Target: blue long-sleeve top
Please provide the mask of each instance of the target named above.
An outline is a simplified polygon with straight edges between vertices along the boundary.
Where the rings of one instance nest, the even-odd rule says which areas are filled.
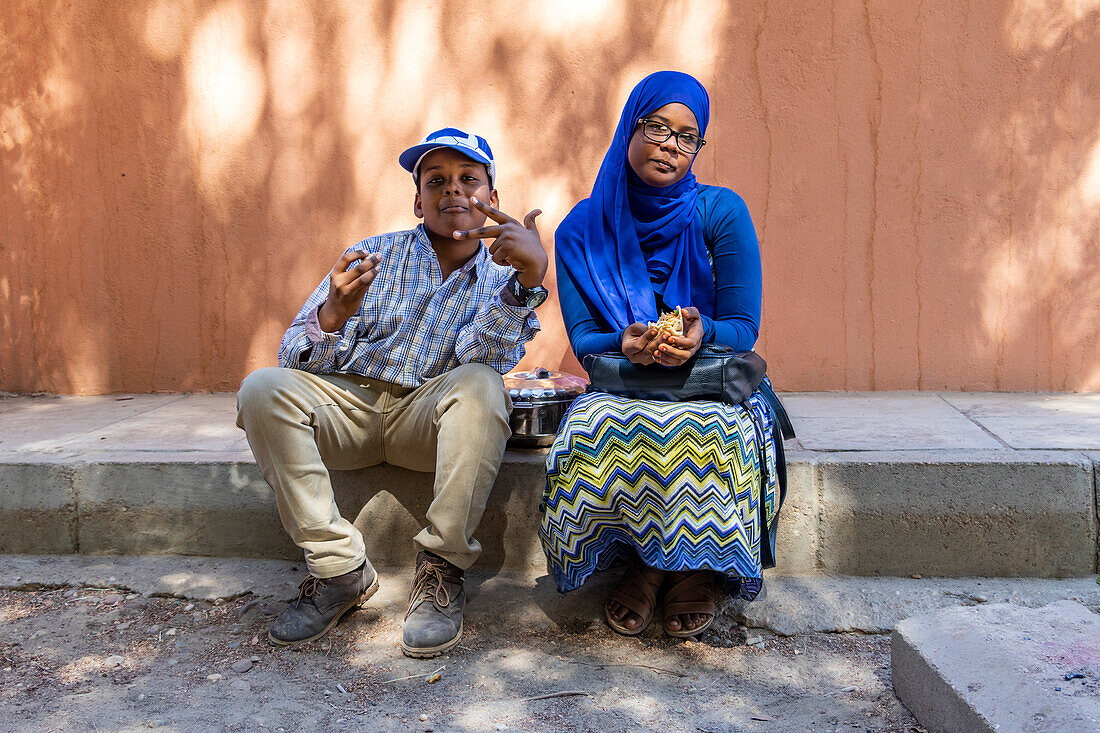
[[[704,330],[703,343],[718,343],[727,345],[738,351],[750,351],[758,338],[762,293],[762,272],[759,245],[747,206],[741,197],[730,189],[718,186],[700,185],[697,203],[697,216],[701,218],[704,239],[711,256],[715,280],[716,309],[714,318],[702,316]],[[579,290],[563,266],[560,257],[556,256],[557,287],[560,305],[571,346],[578,360],[589,354],[621,351],[623,329],[613,330]]]

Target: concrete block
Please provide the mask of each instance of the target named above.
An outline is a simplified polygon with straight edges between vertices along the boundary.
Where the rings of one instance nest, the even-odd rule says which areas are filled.
[[[274,496],[249,454],[178,453],[168,460],[162,455],[112,453],[109,459],[102,455],[75,469],[79,516],[79,548],[87,554],[171,554],[301,559],[301,553],[282,529]],[[426,523],[425,514],[433,495],[433,475],[390,466],[379,466],[355,471],[333,471],[332,478],[338,507],[363,533],[370,559],[379,565],[412,566],[416,552],[412,539]],[[479,568],[516,570],[544,567],[545,561],[537,535],[540,499],[545,481],[544,457],[540,454],[508,453],[476,536],[484,547]]]
[[[281,527],[273,494],[255,464],[238,454],[176,454],[171,457],[116,453],[111,460],[78,465],[75,471],[79,525],[79,551],[88,554],[137,554],[226,555],[245,557],[279,557],[297,560],[301,555]]]
[[[892,636],[892,679],[896,695],[929,731],[1043,731],[1073,733],[1100,730],[1100,646],[1100,617],[1074,601],[1059,601],[1036,610],[1007,604],[954,608],[901,621]],[[1083,677],[1066,680],[1079,673]]]
[[[956,412],[946,417],[908,417],[904,419],[889,415],[799,418],[795,423],[801,445],[808,450],[833,451],[875,451],[1004,449],[1004,445],[966,417]]]
[[[1024,450],[1031,449],[1100,450],[1100,416],[1092,417],[1058,414],[1048,417],[993,417],[971,418],[1014,449]]]
[[[185,398],[163,404],[65,441],[62,446],[67,450],[80,452],[110,450],[123,452],[142,451],[188,451],[217,452],[247,448],[244,432],[235,426],[236,414],[235,400],[224,395],[191,395]]]
[[[940,398],[971,418],[999,417],[1048,418],[1058,415],[1090,417],[1100,417],[1100,393],[966,393],[947,392],[939,394]]]
[[[109,460],[104,453],[76,469],[80,514],[80,552],[92,554],[174,554],[299,559],[301,555],[281,527],[273,494],[247,454],[177,454],[171,462],[138,454],[111,453]],[[433,475],[387,465],[352,471],[331,472],[339,510],[363,533],[370,560],[380,566],[410,567],[417,551],[411,539],[426,525],[426,512],[432,498]],[[476,535],[483,548],[477,567],[486,570],[524,571],[545,569],[545,556],[537,533],[541,520],[539,508],[545,485],[545,454],[539,451],[508,451]],[[814,572],[816,561],[817,490],[809,463],[792,463],[788,495],[780,520],[778,570],[785,573]]]
[[[297,597],[297,586],[306,571],[302,562],[253,558],[191,557],[172,555],[127,556],[47,555],[7,555],[0,569],[0,588],[42,588],[77,587],[110,588],[152,596],[166,596],[213,601],[234,599],[249,594],[288,600]]]
[[[78,551],[77,536],[77,506],[71,468],[63,462],[36,454],[7,454],[0,462],[0,553],[72,553]]]
[[[47,418],[27,417],[12,417],[4,416],[0,421],[0,450],[7,452],[31,452],[48,453],[55,452],[66,443],[77,439],[103,427],[102,421],[79,418],[52,417]]]
[[[1019,394],[975,393],[966,394],[944,393],[943,399],[961,411],[970,419],[1015,449],[1066,450],[1100,450],[1100,394],[1053,394],[1049,393]]]
[[[381,565],[412,567],[417,550],[411,539],[426,525],[426,512],[433,496],[433,474],[415,472],[392,466],[380,466],[354,471],[333,473],[334,490],[343,516],[350,517],[363,534],[371,561]],[[539,509],[545,483],[545,455],[536,451],[509,451],[502,465],[481,522],[475,535],[483,548],[477,567],[490,571],[504,569],[513,571],[545,568],[545,557],[537,534],[541,517]]]
[[[739,622],[751,628],[762,628],[783,636],[818,633],[890,633],[902,620],[952,607],[1007,603],[1035,608],[1060,600],[1074,600],[1095,612],[1100,612],[1100,586],[1093,577],[1065,579],[1025,578],[928,578],[806,575],[788,576],[767,572],[765,576],[766,594],[750,603],[730,603]]]
[[[812,456],[803,452],[789,452],[787,456],[788,462],[788,489],[786,498],[780,514],[776,545],[776,565],[775,572],[794,575],[818,572],[819,495],[820,491],[816,465]]]
[[[860,451],[962,449],[1002,449],[1006,447],[935,393],[890,392],[886,393],[820,393],[783,395],[783,399],[795,423],[800,445],[807,450],[835,451]]]
[[[23,395],[0,399],[0,427],[7,427],[9,420],[26,418],[33,419],[77,419],[94,421],[104,425],[127,419],[136,415],[174,403],[194,399],[197,395],[171,394],[136,394],[130,395],[68,396],[50,395]],[[210,395],[214,400],[226,400],[227,395]]]
[[[1093,464],[1081,454],[1030,452],[1025,455],[999,451],[952,454],[898,453],[841,454],[820,460],[822,486],[820,540],[821,570],[831,574],[874,575],[1002,576],[1066,577],[1081,576],[1095,572],[1097,524],[1094,502]]]
[[[888,417],[907,420],[911,418],[934,419],[944,419],[957,416],[959,411],[943,400],[936,392],[892,391],[888,392],[840,392],[784,393],[780,395],[784,405],[793,420],[812,418],[863,418]]]

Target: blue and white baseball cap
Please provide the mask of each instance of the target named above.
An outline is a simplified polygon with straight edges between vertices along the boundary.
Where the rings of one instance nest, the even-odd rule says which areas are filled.
[[[487,141],[482,137],[465,132],[457,128],[449,127],[430,133],[423,138],[421,142],[405,150],[399,157],[399,162],[402,167],[413,174],[413,180],[417,181],[417,171],[422,160],[428,153],[441,148],[451,148],[487,166],[490,186],[495,184],[495,165],[491,149]]]

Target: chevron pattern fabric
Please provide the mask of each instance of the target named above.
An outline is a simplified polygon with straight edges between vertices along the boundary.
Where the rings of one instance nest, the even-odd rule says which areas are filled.
[[[658,402],[590,392],[573,402],[547,458],[548,476],[540,534],[556,586],[563,592],[579,587],[593,573],[639,556],[646,565],[667,570],[714,569],[732,595],[752,599],[761,586],[760,535],[774,517],[778,500],[771,415],[759,393],[748,402],[764,432],[759,438],[747,409],[718,402]],[[761,497],[760,440],[770,479]]]

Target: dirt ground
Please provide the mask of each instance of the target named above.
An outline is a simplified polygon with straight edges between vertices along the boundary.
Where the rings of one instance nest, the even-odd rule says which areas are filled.
[[[575,627],[528,630],[500,623],[490,608],[469,608],[464,640],[454,653],[436,660],[407,660],[398,650],[399,620],[369,606],[347,616],[328,638],[294,649],[275,648],[266,639],[267,627],[283,603],[246,596],[222,603],[124,594],[113,589],[0,590],[0,731],[136,731],[154,728],[177,731],[326,731],[346,728],[385,731],[848,731],[922,731],[891,691],[888,636],[822,633],[783,638],[737,627],[684,643],[652,633],[640,638],[619,638],[600,623],[576,623]]]

